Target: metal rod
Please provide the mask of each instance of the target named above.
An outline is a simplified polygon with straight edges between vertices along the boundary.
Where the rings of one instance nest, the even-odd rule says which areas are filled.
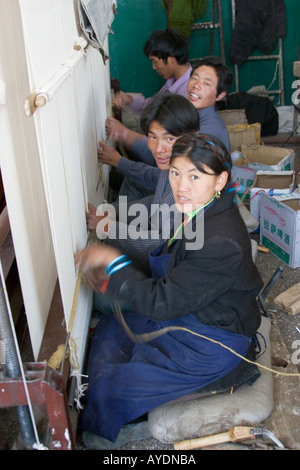
[[[6,297],[3,284],[2,275],[0,277],[0,334],[5,346],[5,354],[6,370],[8,378],[16,378],[21,376],[21,369],[11,324],[9,319],[9,315]],[[25,405],[15,406],[22,441],[26,447],[32,447],[36,441],[36,438],[32,421],[29,407]]]
[[[261,293],[259,294],[258,295],[258,299],[261,306],[263,310],[264,314],[266,318],[270,318],[270,315],[269,315],[263,298],[262,297]]]

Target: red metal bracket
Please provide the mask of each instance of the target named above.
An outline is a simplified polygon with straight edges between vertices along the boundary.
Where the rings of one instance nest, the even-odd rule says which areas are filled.
[[[32,405],[45,405],[49,422],[53,450],[75,450],[74,438],[72,430],[68,405],[63,377],[59,372],[53,369],[43,362],[37,362],[33,363],[24,363],[24,370],[28,391]],[[5,369],[1,365],[0,370],[0,408],[28,405],[24,384],[22,378],[10,378],[5,375]]]

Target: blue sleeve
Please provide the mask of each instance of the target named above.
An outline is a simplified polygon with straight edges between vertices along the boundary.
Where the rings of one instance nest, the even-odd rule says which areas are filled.
[[[130,149],[142,162],[147,163],[147,164],[152,166],[156,166],[155,160],[153,156],[151,151],[149,149],[147,143],[147,138],[145,137],[142,139],[137,139],[133,145]]]
[[[208,108],[199,111],[200,123],[200,132],[204,134],[209,134],[214,136],[220,139],[224,144],[229,152],[231,151],[230,140],[227,128],[224,122],[217,111],[212,108]]]
[[[221,238],[216,240],[208,240],[201,250],[190,250],[177,266],[167,272],[166,276],[160,279],[150,278],[136,269],[132,264],[118,271],[111,276],[108,285],[107,293],[127,302],[136,313],[156,320],[166,320],[194,313],[200,312],[216,302],[221,301],[223,295],[229,292],[233,285],[243,259],[242,249],[233,241]],[[214,324],[214,319],[208,317],[209,324]],[[215,315],[215,309],[210,309],[211,315]],[[179,299],[182,300],[179,306]]]
[[[231,152],[230,138],[228,132],[227,128],[225,127],[224,129],[220,131],[220,139],[224,144],[226,147],[229,153]]]
[[[121,158],[117,167],[117,171],[125,176],[129,177],[137,183],[147,189],[155,191],[161,170],[157,167],[154,167],[147,164],[141,162],[137,162],[121,157]]]

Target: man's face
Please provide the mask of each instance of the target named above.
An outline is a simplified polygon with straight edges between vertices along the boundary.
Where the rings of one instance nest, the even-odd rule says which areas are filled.
[[[157,165],[161,170],[169,170],[169,164],[173,146],[175,142],[178,138],[172,135],[156,121],[154,121],[149,125],[148,138],[148,146],[154,157]]]
[[[189,101],[194,105],[196,109],[203,109],[215,105],[215,102],[218,101],[224,97],[226,93],[224,92],[217,96],[218,77],[213,67],[203,65],[195,69],[189,81],[187,86],[188,96]]]
[[[149,56],[150,61],[151,60],[152,64],[152,68],[156,71],[158,75],[162,76],[165,80],[167,80],[173,76],[173,66],[172,61],[170,57],[168,57],[167,62],[166,64],[163,60],[164,59],[160,59],[156,56]]]

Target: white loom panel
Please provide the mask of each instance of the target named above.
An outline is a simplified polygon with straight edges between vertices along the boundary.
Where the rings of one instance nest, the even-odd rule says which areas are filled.
[[[97,204],[103,201],[106,188],[100,184],[96,192],[99,171],[97,157],[97,140],[104,137],[104,124],[107,113],[105,99],[110,94],[109,66],[104,66],[100,53],[88,47],[86,54],[80,58],[52,99],[46,106],[37,110],[35,114],[43,173],[46,190],[51,229],[64,312],[67,326],[70,317],[76,282],[76,274],[74,266],[74,253],[85,246],[87,239],[85,213],[88,201]],[[86,333],[92,302],[92,292],[86,285],[82,284],[79,292],[77,310],[72,333],[77,345],[80,364],[85,348]],[[36,35],[30,35],[26,40],[29,61],[33,56],[30,52],[37,40]],[[36,68],[39,69],[38,56],[34,56],[34,62],[30,61],[30,66],[34,77]],[[64,60],[67,61],[72,54],[74,38],[72,38],[72,46]],[[99,89],[99,106],[94,96],[94,89]],[[98,74],[91,76],[91,67],[98,69]],[[96,115],[103,127],[97,130]],[[54,69],[48,74],[51,79],[58,70]],[[104,92],[104,76],[106,76],[105,84],[109,86]],[[47,48],[52,48],[54,44],[50,43]]]
[[[97,158],[97,146],[99,140],[105,140],[105,119],[111,112],[110,79],[109,63],[104,65],[99,52],[91,47],[87,49],[86,57],[78,63],[74,72],[74,76],[76,81],[78,114],[78,129],[81,139],[82,172],[85,179],[84,186],[86,193],[86,201],[91,203],[96,206],[100,204],[107,193],[108,185],[108,166],[99,164]],[[100,170],[103,174],[100,183],[98,186]]]
[[[32,66],[31,87],[41,87],[50,77],[68,58],[73,46],[74,41],[79,35],[75,15],[76,1],[72,0],[19,0],[20,7],[23,20],[23,26],[25,39],[28,45],[28,59]]]
[[[85,246],[87,239],[87,233],[85,219],[85,201],[81,176],[80,161],[75,129],[76,129],[76,115],[72,106],[72,88],[69,83],[70,79],[63,86],[54,99],[38,112],[36,118],[39,122],[40,132],[40,152],[43,168],[45,185],[47,185],[47,200],[60,288],[66,324],[68,327],[71,312],[77,276],[74,265],[74,252]],[[78,299],[77,310],[72,335],[76,342],[80,364],[85,350],[86,333],[91,310],[92,294],[90,289],[81,283]],[[66,116],[66,107],[69,111]]]
[[[42,165],[44,182],[47,189],[47,202],[54,248],[63,304],[66,320],[68,322],[72,304],[72,297],[74,290],[76,279],[76,275],[74,265],[74,253],[75,251],[73,233],[75,233],[77,220],[72,221],[69,204],[69,197],[64,158],[68,156],[67,150],[63,148],[63,143],[61,138],[60,119],[57,107],[57,98],[54,98],[45,108],[38,111],[35,118],[38,122],[38,132],[41,161]],[[79,187],[78,194],[82,193]],[[76,174],[74,171],[74,179],[76,179]],[[80,205],[80,196],[78,199]],[[84,221],[82,227],[84,230]],[[84,246],[84,240],[81,245]],[[80,207],[78,212],[80,215]]]
[[[100,183],[97,191],[99,168],[97,157],[97,141],[105,138],[105,118],[110,112],[110,87],[109,64],[104,65],[101,54],[90,46],[74,66],[64,82],[47,105],[37,110],[32,118],[25,118],[23,104],[25,99],[33,90],[43,86],[68,60],[73,52],[73,44],[78,35],[75,14],[77,0],[3,0],[0,11],[8,10],[12,18],[17,18],[17,23],[12,21],[0,34],[3,38],[13,30],[16,40],[7,42],[6,62],[14,55],[10,76],[11,80],[18,78],[18,89],[15,93],[14,107],[10,109],[12,116],[17,112],[21,117],[14,130],[11,119],[6,144],[13,147],[8,159],[4,154],[4,165],[9,167],[5,175],[11,188],[7,190],[9,202],[8,207],[14,214],[11,222],[25,305],[34,352],[37,357],[43,335],[44,328],[52,297],[56,278],[58,276],[67,326],[71,310],[76,280],[74,264],[74,252],[86,245],[87,237],[85,214],[87,202],[97,205],[102,202],[107,190],[108,167],[103,168],[104,186]],[[79,294],[77,312],[72,333],[79,349],[79,359],[81,365],[92,302],[92,290],[82,282]],[[44,310],[32,307],[32,297],[37,297]],[[24,169],[18,158],[22,154]],[[21,196],[14,197],[19,191]],[[24,27],[24,45],[22,33]],[[7,178],[10,172],[15,173]]]
[[[0,4],[0,49],[1,79],[5,85],[6,91],[5,99],[0,106],[0,127],[1,131],[0,148],[0,158],[1,170],[10,222],[29,330],[34,354],[36,359],[39,351],[56,282],[57,274],[49,222],[34,121],[25,117],[23,108],[24,98],[30,89],[29,85],[21,19],[18,2],[14,0],[2,0]]]

